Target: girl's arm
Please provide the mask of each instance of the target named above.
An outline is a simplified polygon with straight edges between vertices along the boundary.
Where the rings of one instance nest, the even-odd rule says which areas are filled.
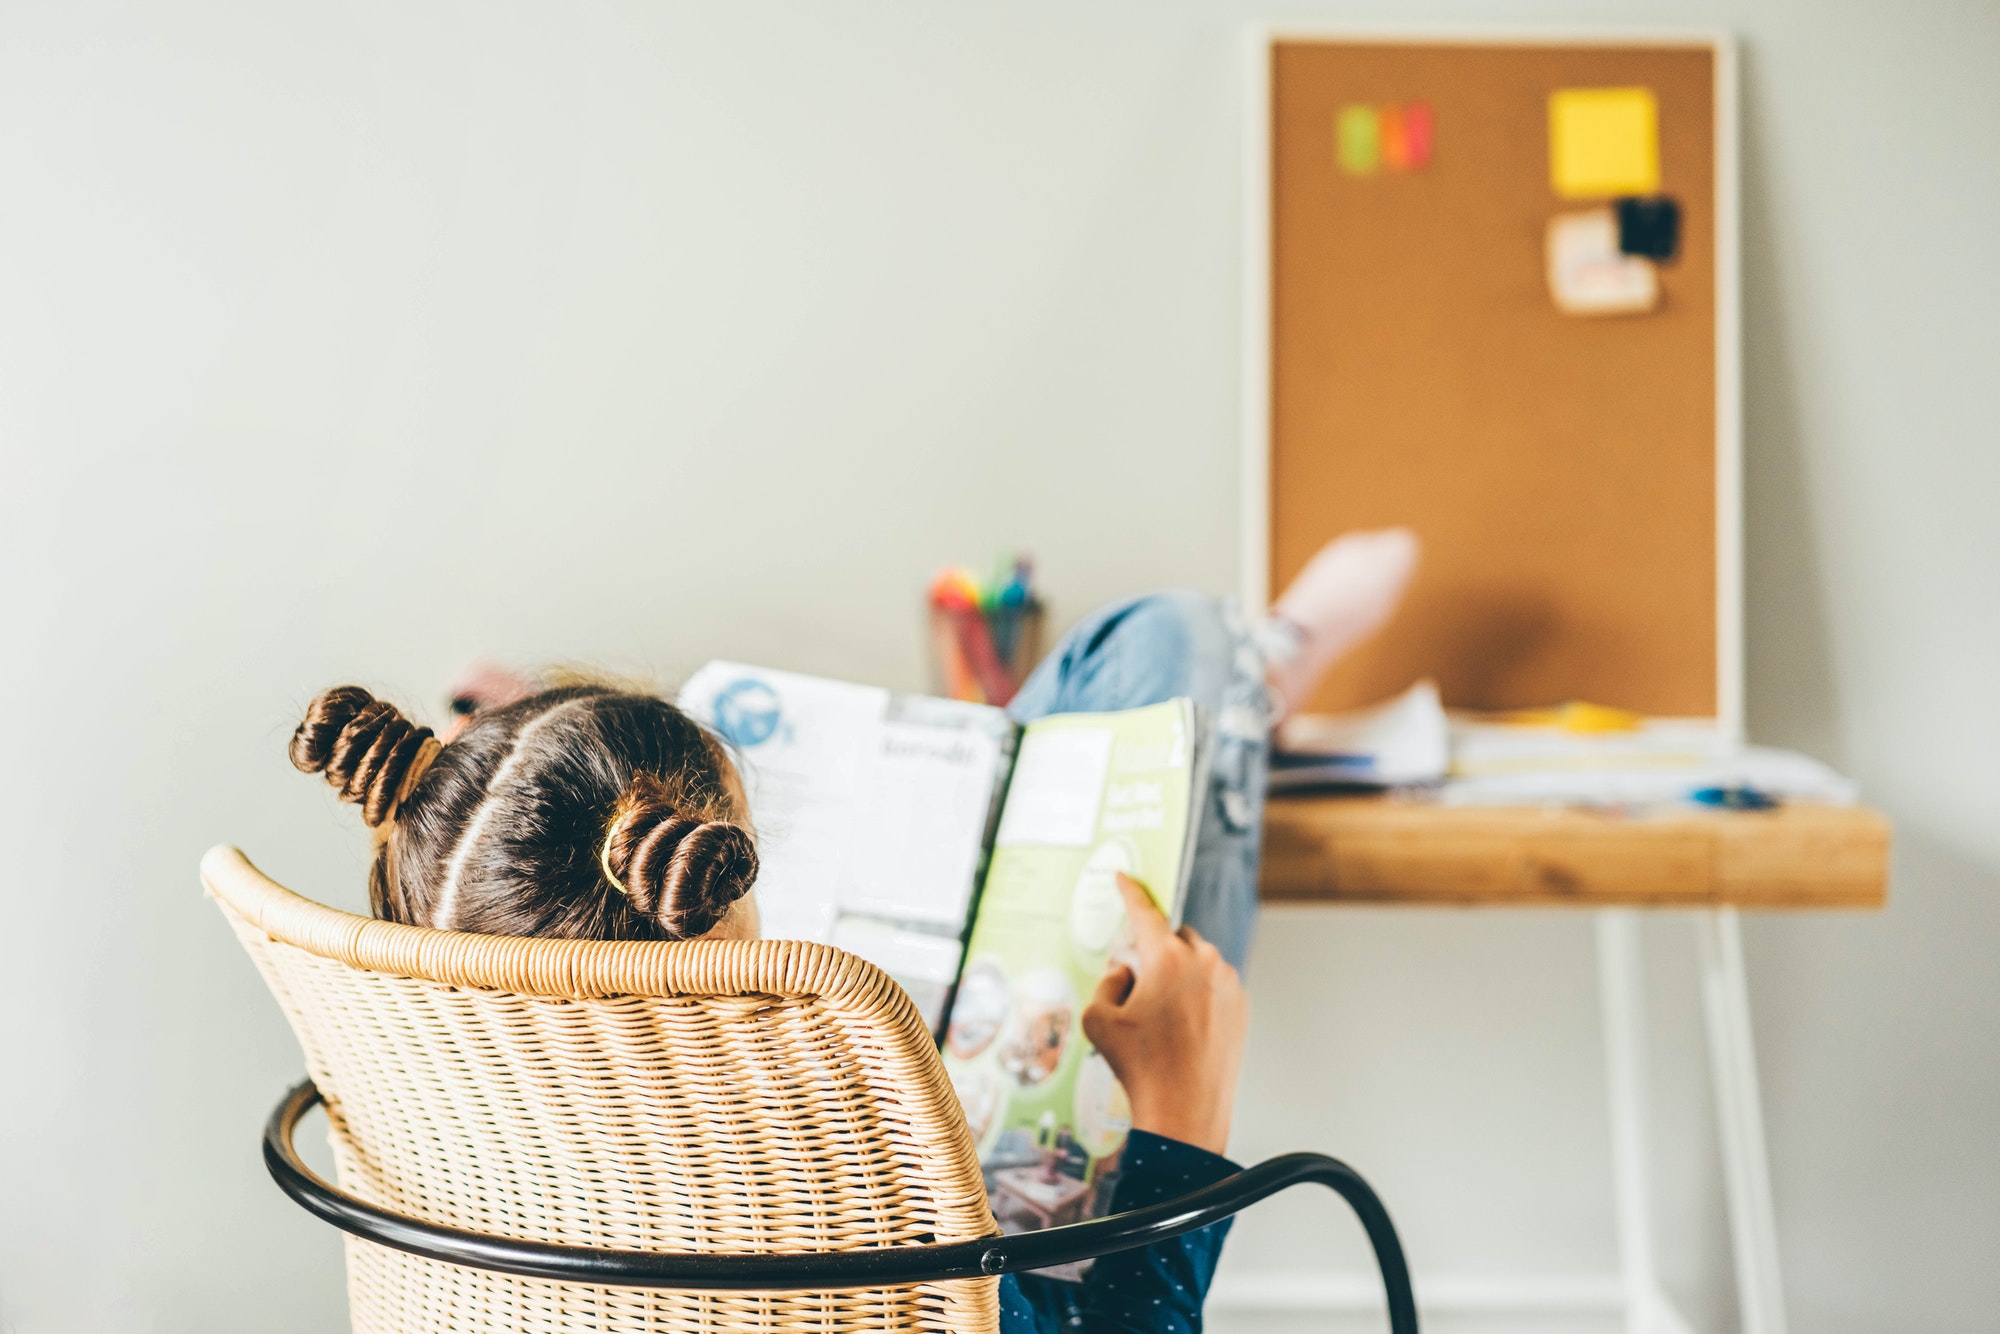
[[[1128,1094],[1134,1129],[1189,1144],[1219,1156],[1227,1146],[1236,1083],[1248,1021],[1248,1001],[1234,968],[1190,926],[1172,930],[1142,885],[1121,872],[1117,880],[1135,936],[1131,955],[1113,962],[1081,1019],[1084,1034],[1103,1056]]]
[[[1132,956],[1112,964],[1082,1019],[1085,1034],[1104,1056],[1128,1094],[1134,1119],[1112,1208],[1119,1213],[1184,1194],[1240,1170],[1222,1154],[1228,1138],[1235,1087],[1247,1025],[1248,1002],[1234,969],[1191,927],[1173,931],[1140,884],[1122,875],[1118,879],[1135,935]],[[1226,1221],[1172,1240],[1099,1258],[1081,1287],[1028,1275],[1002,1281],[1002,1327],[1010,1334],[1192,1334],[1202,1328],[1202,1307],[1230,1223]]]

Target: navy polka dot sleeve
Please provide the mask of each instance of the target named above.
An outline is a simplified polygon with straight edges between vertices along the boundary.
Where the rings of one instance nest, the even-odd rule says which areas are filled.
[[[1000,1281],[1000,1328],[1004,1334],[1198,1334],[1202,1327],[1202,1306],[1231,1222],[1227,1220],[1168,1241],[1099,1258],[1080,1285],[1030,1274],[1006,1275]],[[1233,1161],[1182,1142],[1135,1130],[1129,1137],[1112,1209],[1114,1213],[1165,1201],[1240,1171]]]

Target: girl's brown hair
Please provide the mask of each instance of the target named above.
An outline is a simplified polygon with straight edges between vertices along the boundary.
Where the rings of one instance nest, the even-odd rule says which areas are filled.
[[[754,841],[730,782],[728,761],[719,742],[680,710],[657,697],[588,684],[554,689],[475,717],[448,746],[360,687],[335,687],[314,698],[290,743],[290,759],[303,772],[320,773],[381,832],[369,883],[374,914],[391,921],[488,934],[598,939],[686,939],[709,932],[750,888],[759,867]]]

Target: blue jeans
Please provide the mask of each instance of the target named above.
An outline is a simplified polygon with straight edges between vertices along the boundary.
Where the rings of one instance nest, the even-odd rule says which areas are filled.
[[[1212,739],[1210,789],[1201,795],[1198,835],[1183,917],[1241,971],[1255,930],[1258,869],[1268,763],[1270,712],[1263,654],[1231,602],[1195,592],[1168,590],[1103,607],[1072,629],[1031,675],[1008,708],[1019,723],[1057,713],[1116,711],[1188,696],[1201,705]]]

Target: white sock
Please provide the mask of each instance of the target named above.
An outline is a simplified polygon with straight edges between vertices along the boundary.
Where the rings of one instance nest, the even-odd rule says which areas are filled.
[[[1341,657],[1379,630],[1396,610],[1418,562],[1420,547],[1415,534],[1405,527],[1347,533],[1325,545],[1306,565],[1274,603],[1273,612],[1293,633],[1297,651],[1274,657],[1269,666],[1270,679],[1288,714],[1302,705],[1322,677]]]

